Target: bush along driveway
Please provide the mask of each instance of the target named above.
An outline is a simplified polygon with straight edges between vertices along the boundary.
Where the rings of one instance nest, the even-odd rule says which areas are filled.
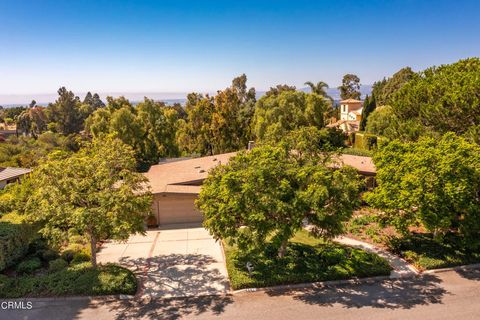
[[[263,252],[255,252],[245,253],[240,251],[235,247],[225,244],[226,261],[232,289],[255,288],[279,285],[324,281],[376,276],[389,276],[392,269],[385,259],[374,253],[332,242],[327,242],[311,237],[306,230],[301,230],[291,240],[287,248],[287,252],[284,258],[277,258],[277,251],[268,244]],[[246,266],[249,261],[254,269],[249,273]]]

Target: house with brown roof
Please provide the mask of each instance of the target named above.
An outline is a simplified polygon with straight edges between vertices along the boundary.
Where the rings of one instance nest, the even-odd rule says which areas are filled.
[[[7,184],[12,183],[18,181],[25,175],[31,172],[31,169],[20,168],[12,167],[0,167],[0,189],[4,189]]]
[[[198,197],[203,181],[207,178],[209,170],[218,165],[228,163],[229,159],[237,153],[235,152],[218,155],[174,161],[170,161],[154,165],[150,169],[145,175],[148,179],[153,197],[152,208],[152,212],[156,219],[158,224],[163,225],[195,223],[201,223],[203,220],[203,216],[195,207],[194,202]],[[357,169],[360,174],[366,177],[371,177],[375,175],[375,167],[371,158],[351,155],[342,155],[340,160],[343,164],[352,166]]]

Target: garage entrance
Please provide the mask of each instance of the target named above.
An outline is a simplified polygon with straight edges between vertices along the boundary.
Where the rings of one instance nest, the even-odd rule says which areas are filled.
[[[165,194],[158,194],[154,196],[153,210],[156,215],[158,224],[162,226],[172,224],[196,223],[200,224],[203,220],[203,216],[195,207],[194,202],[197,198],[197,194],[172,194],[169,193]]]

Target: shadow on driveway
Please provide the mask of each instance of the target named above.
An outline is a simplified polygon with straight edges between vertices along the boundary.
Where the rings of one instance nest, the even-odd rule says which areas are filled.
[[[226,274],[222,273],[223,265],[211,256],[200,254],[169,254],[167,255],[161,255],[150,258],[146,258],[130,259],[127,257],[120,260],[121,265],[125,266],[136,273],[140,283],[139,296],[148,296],[154,298],[169,298],[199,296],[224,294],[228,292],[229,284]]]
[[[455,270],[457,274],[464,278],[469,280],[473,280],[480,281],[480,268],[472,268],[470,269],[459,269]]]
[[[301,291],[280,292],[266,292],[272,296],[283,294],[291,294],[294,299],[304,302],[308,304],[323,306],[332,306],[335,304],[340,304],[347,308],[357,308],[366,307],[396,309],[409,309],[419,305],[424,305],[442,303],[442,299],[448,292],[440,286],[441,280],[437,277],[433,275],[424,275],[424,276],[412,278],[405,278],[397,280],[387,280],[371,284],[348,284],[305,289]]]

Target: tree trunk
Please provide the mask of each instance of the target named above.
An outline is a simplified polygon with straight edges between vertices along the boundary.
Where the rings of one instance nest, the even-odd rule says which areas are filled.
[[[91,260],[93,268],[95,268],[97,267],[96,250],[96,240],[95,236],[91,235],[90,236],[91,255]]]
[[[285,255],[286,249],[288,242],[288,240],[282,240],[281,244],[278,251],[278,256],[279,258],[283,258]]]

